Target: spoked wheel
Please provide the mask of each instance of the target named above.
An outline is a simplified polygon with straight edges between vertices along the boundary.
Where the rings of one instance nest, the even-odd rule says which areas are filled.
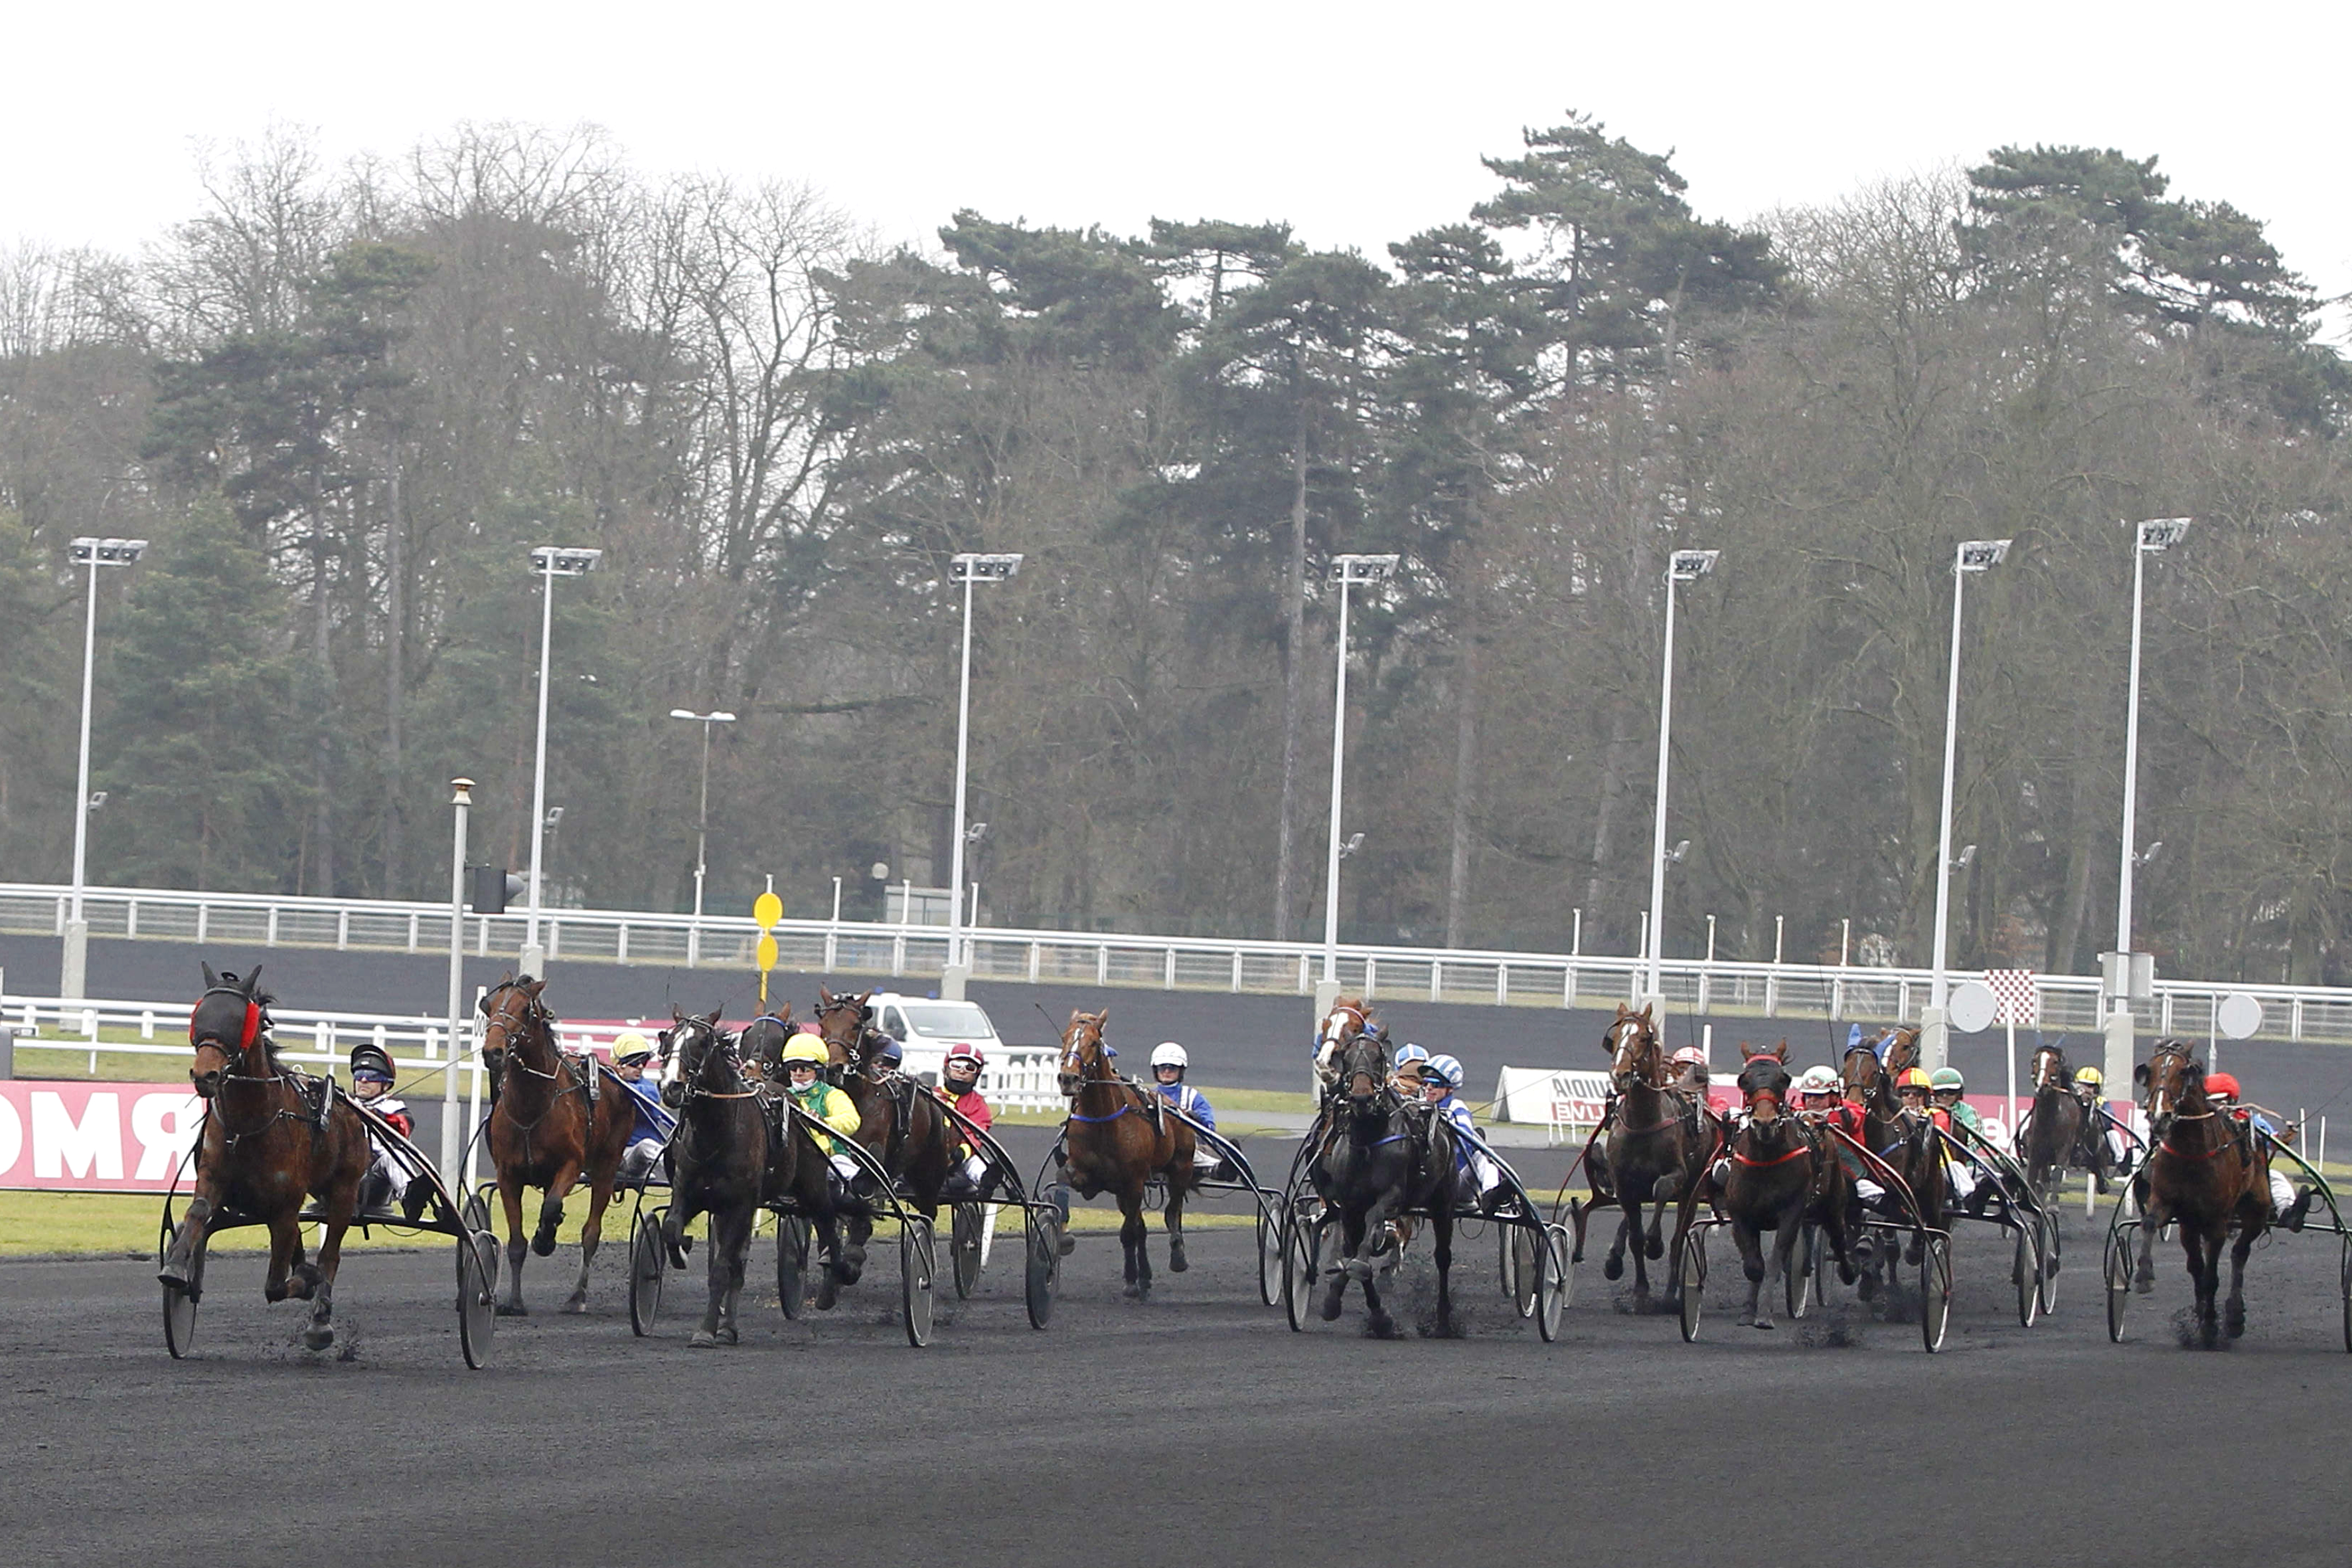
[[[470,1369],[480,1370],[488,1363],[496,1321],[495,1274],[485,1266],[481,1237],[488,1234],[467,1232],[456,1238],[457,1306],[464,1359]]]
[[[809,1222],[798,1215],[780,1215],[777,1230],[777,1274],[780,1308],[786,1320],[797,1321],[804,1315],[807,1306],[806,1271],[812,1232]]]
[[[464,1228],[470,1232],[485,1232],[493,1230],[490,1217],[491,1212],[484,1191],[478,1189],[467,1195],[461,1206],[461,1219]]]
[[[1510,1265],[1506,1274],[1513,1289],[1515,1303],[1521,1319],[1536,1316],[1543,1305],[1548,1272],[1545,1261],[1545,1231],[1533,1222],[1507,1226],[1507,1248]]]
[[[2040,1243],[2041,1228],[2037,1220],[2015,1227],[2015,1246],[2013,1264],[2013,1280],[2017,1296],[2018,1317],[2021,1327],[2032,1327],[2040,1314],[2044,1267]]]
[[[1024,1207],[1024,1287],[1027,1315],[1034,1330],[1044,1330],[1049,1322],[1058,1278],[1059,1250],[1059,1225],[1047,1215],[1052,1212]]]
[[[651,1333],[658,1316],[663,1298],[667,1263],[659,1232],[659,1222],[641,1210],[633,1215],[629,1254],[629,1310],[633,1334],[641,1338]]]
[[[1799,1226],[1797,1237],[1784,1276],[1786,1305],[1790,1319],[1803,1319],[1812,1300],[1812,1256],[1822,1248],[1818,1227],[1809,1223]]]
[[[1308,1298],[1316,1280],[1323,1221],[1318,1214],[1303,1213],[1300,1206],[1295,1204],[1285,1212],[1284,1227],[1283,1302],[1287,1321],[1294,1331],[1303,1331],[1310,1307]]]
[[[2132,1263],[2127,1231],[2111,1231],[2105,1245],[2104,1270],[2107,1300],[2106,1319],[2111,1342],[2121,1342],[2126,1311],[2132,1283]]]
[[[1269,1307],[1279,1306],[1282,1301],[1283,1218],[1286,1202],[1279,1195],[1271,1195],[1259,1209],[1255,1226],[1259,1264],[1259,1282],[1262,1304]]]
[[[190,1279],[185,1286],[168,1282],[162,1286],[164,1331],[167,1349],[173,1359],[184,1359],[192,1348],[205,1251],[205,1237],[196,1239],[190,1260]],[[163,1226],[158,1257],[159,1268],[173,1240],[173,1227],[167,1220]]]
[[[982,1217],[982,1205],[976,1203],[958,1203],[951,1210],[951,1277],[959,1300],[969,1299],[976,1286],[981,1273]]]
[[[1706,1229],[1694,1228],[1684,1237],[1678,1271],[1680,1289],[1680,1328],[1684,1342],[1692,1342],[1696,1339],[1703,1310],[1706,1274]]]
[[[1919,1279],[1921,1300],[1920,1318],[1924,1348],[1931,1353],[1940,1349],[1945,1338],[1951,1291],[1951,1279],[1948,1238],[1930,1234],[1925,1237]]]
[[[1821,1233],[1817,1229],[1811,1238],[1811,1269],[1812,1300],[1826,1309],[1829,1299],[1829,1291],[1834,1272],[1833,1248],[1826,1245]]]
[[[2340,1280],[2343,1300],[2344,1330],[2347,1352],[2352,1352],[2352,1235],[2345,1237],[2340,1273]]]
[[[930,1223],[919,1215],[908,1214],[901,1222],[902,1298],[905,1310],[907,1335],[910,1345],[919,1349],[929,1343],[933,1325],[933,1273],[935,1266],[935,1237]]]
[[[1570,1276],[1569,1236],[1563,1226],[1550,1226],[1543,1229],[1541,1244],[1534,1248],[1533,1266],[1538,1276],[1536,1286],[1536,1321],[1541,1340],[1549,1344],[1557,1339],[1569,1293]]]
[[[2053,1313],[2056,1304],[2056,1278],[2061,1263],[2061,1241],[2055,1209],[2045,1208],[2037,1217],[2037,1226],[2040,1232],[2041,1273],[2040,1290],[2040,1310],[2043,1315]]]

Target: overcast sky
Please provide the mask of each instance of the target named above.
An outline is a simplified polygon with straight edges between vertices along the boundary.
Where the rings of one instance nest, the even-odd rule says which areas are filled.
[[[2352,206],[2343,172],[2342,73],[2352,54],[2352,5],[2289,0],[2245,9],[2070,0],[1928,6],[1844,3],[1630,5],[1260,1],[1255,5],[1139,5],[1001,0],[997,4],[765,5],[415,0],[402,6],[137,0],[107,5],[12,5],[0,123],[0,238],[130,249],[197,207],[194,145],[254,138],[273,120],[314,129],[329,154],[395,153],[464,120],[603,125],[639,167],[805,180],[890,239],[926,237],[960,205],[1000,217],[1138,232],[1150,216],[1288,219],[1307,242],[1366,249],[1462,215],[1493,185],[1476,160],[1580,109],[1646,149],[1673,149],[1700,213],[1732,218],[1838,196],[1874,178],[1976,159],[2002,142],[2086,143],[2159,155],[2179,195],[2226,198],[2265,222],[2290,262],[2331,295],[2352,291]]]

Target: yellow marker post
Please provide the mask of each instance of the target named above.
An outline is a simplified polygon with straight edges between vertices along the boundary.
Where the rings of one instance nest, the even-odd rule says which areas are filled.
[[[783,910],[781,899],[772,890],[761,894],[755,901],[752,911],[753,921],[762,933],[754,952],[760,973],[760,1005],[763,1014],[767,1009],[769,975],[778,961],[779,950],[772,930],[782,919]]]

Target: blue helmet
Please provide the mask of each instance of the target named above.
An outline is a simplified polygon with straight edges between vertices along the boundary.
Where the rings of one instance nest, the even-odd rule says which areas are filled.
[[[1411,1063],[1427,1063],[1430,1059],[1430,1053],[1423,1047],[1417,1044],[1408,1043],[1398,1049],[1394,1059],[1396,1068],[1401,1068]]]
[[[896,1037],[887,1034],[878,1034],[874,1040],[870,1053],[872,1059],[880,1064],[894,1068],[901,1065],[903,1058],[903,1047]]]
[[[1459,1090],[1465,1080],[1464,1068],[1455,1057],[1446,1054],[1440,1054],[1428,1058],[1424,1067],[1425,1073],[1443,1082],[1449,1090]]]

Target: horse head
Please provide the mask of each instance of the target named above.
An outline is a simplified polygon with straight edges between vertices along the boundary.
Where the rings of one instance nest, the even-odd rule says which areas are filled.
[[[1749,1050],[1737,1082],[1753,1122],[1768,1128],[1780,1118],[1792,1079],[1786,1064],[1787,1044],[1784,1039],[1775,1047]]]
[[[1891,1076],[1871,1044],[1858,1043],[1849,1046],[1841,1062],[1840,1076],[1845,1097],[1860,1104],[1889,1115],[1893,1112]]]
[[[788,1021],[789,1005],[780,1005],[779,1012],[763,1014],[748,1023],[738,1035],[738,1048],[743,1058],[757,1064],[761,1073],[770,1078],[781,1077],[781,1051],[792,1031]]]
[[[2211,1107],[2205,1091],[2206,1068],[2195,1060],[2189,1043],[2169,1038],[2158,1044],[2149,1061],[2136,1066],[2133,1080],[2144,1089],[2143,1104],[2152,1130],[2160,1136],[2179,1113],[2200,1118],[2210,1113]]]
[[[217,1093],[225,1078],[235,1074],[260,1079],[273,1076],[268,1060],[268,1006],[275,999],[258,989],[259,965],[241,978],[232,971],[216,973],[207,965],[200,965],[206,987],[192,1009],[188,1036],[195,1055],[190,1068],[191,1084],[198,1096],[209,1100]]]
[[[1090,1083],[1114,1080],[1102,1035],[1108,1011],[1090,1014],[1074,1010],[1062,1036],[1062,1053],[1057,1073],[1057,1086],[1064,1098],[1075,1098]]]
[[[1381,1045],[1367,1034],[1358,1033],[1350,1037],[1337,1057],[1338,1084],[1352,1107],[1361,1111],[1373,1104],[1389,1086],[1390,1064]]]
[[[2032,1057],[2030,1074],[2031,1081],[2037,1091],[2048,1089],[2064,1090],[2070,1087],[2071,1078],[2063,1048],[2056,1044],[2045,1044],[2037,1047]]]
[[[871,1018],[870,993],[835,994],[820,986],[816,1029],[828,1049],[827,1080],[836,1082],[848,1072],[862,1070],[866,1028]]]
[[[481,1047],[484,1054],[503,1053],[509,1061],[520,1059],[546,1072],[553,1068],[552,1017],[540,999],[547,983],[526,974],[507,979],[483,994],[478,1006],[485,1018]]]
[[[735,1053],[735,1038],[718,1027],[723,1006],[701,1016],[684,1012],[673,1005],[673,1026],[659,1033],[665,1063],[661,1093],[666,1105],[677,1106],[691,1089],[732,1089],[736,1085],[740,1065]]]
[[[1897,1026],[1882,1037],[1881,1060],[1889,1078],[1898,1078],[1903,1071],[1919,1064],[1919,1031]]]
[[[1619,1003],[1615,1017],[1603,1033],[1602,1045],[1612,1058],[1612,1079],[1617,1090],[1622,1094],[1637,1083],[1654,1089],[1665,1088],[1664,1051],[1654,1020],[1654,1006],[1646,1005],[1637,1013]]]

